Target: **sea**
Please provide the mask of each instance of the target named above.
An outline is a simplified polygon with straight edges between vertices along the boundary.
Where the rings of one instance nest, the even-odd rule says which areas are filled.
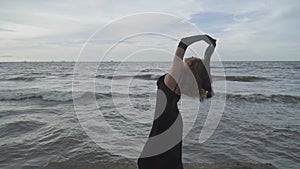
[[[6,169],[17,168],[41,168],[48,164],[57,162],[64,163],[76,162],[89,163],[102,163],[136,161],[137,155],[141,150],[141,140],[146,141],[152,125],[156,103],[157,79],[169,70],[171,62],[114,62],[84,62],[80,63],[72,62],[0,62],[0,168]],[[183,95],[177,104],[185,122],[184,128],[190,128],[184,131],[183,146],[183,163],[270,163],[280,169],[300,169],[300,62],[280,61],[226,61],[219,64],[212,63],[211,67],[213,86],[222,85],[222,89],[215,87],[215,98],[222,98],[223,106],[217,110],[218,114],[214,129],[209,137],[203,141],[199,141],[199,134],[203,129],[212,104],[211,99],[192,101]],[[126,144],[125,136],[133,142],[137,140],[135,144]],[[188,113],[194,113],[195,117]]]

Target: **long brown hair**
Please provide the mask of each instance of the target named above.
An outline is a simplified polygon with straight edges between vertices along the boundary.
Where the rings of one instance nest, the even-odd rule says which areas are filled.
[[[205,96],[206,98],[207,91],[211,91],[211,82],[210,77],[206,68],[203,62],[200,58],[197,58],[197,59],[193,61],[192,66],[191,64],[190,68],[193,74],[196,81],[198,87],[199,93],[198,98],[199,96],[200,101],[202,101]]]

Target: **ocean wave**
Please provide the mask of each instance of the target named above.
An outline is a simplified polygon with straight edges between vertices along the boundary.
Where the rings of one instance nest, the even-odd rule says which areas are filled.
[[[237,69],[242,67],[239,66],[212,66],[209,68],[214,69]]]
[[[163,70],[159,69],[152,68],[149,68],[141,70],[141,72],[160,72]]]
[[[6,91],[0,91],[0,101],[18,100],[33,99],[41,99],[47,101],[70,101],[73,99],[71,90],[67,92],[63,91],[38,91],[27,89],[29,90],[11,91],[12,90]]]
[[[130,93],[108,92],[98,92],[96,93],[88,91],[74,91],[76,92],[68,91],[60,91],[56,90],[48,91],[41,91],[32,89],[32,90],[28,89],[26,90],[22,90],[16,91],[12,90],[4,91],[0,91],[0,101],[11,101],[36,99],[40,99],[44,101],[48,101],[65,102],[73,101],[73,99],[88,99],[92,98],[101,99],[109,99],[113,97],[118,98],[123,98],[127,97],[134,98],[141,98],[154,97],[155,93],[144,92],[140,93]],[[227,101],[240,102],[255,102],[259,103],[264,102],[287,103],[300,103],[300,96],[290,95],[276,94],[268,95],[255,93],[257,94],[226,94]]]
[[[31,132],[40,128],[46,124],[38,121],[32,121],[34,120],[26,121],[22,120],[20,121],[15,121],[10,123],[2,124],[0,128],[0,136],[1,138],[8,137],[18,136],[25,133],[30,132]]]
[[[232,81],[247,82],[252,82],[263,81],[268,80],[267,78],[254,76],[224,76],[226,77],[222,76],[213,76],[213,79],[218,80],[225,80],[225,77],[227,81]]]
[[[13,101],[31,99],[40,99],[44,101],[49,101],[64,102],[73,101],[73,99],[83,99],[96,97],[97,99],[101,99],[115,97],[122,98],[126,97],[139,98],[149,97],[149,93],[138,93],[139,94],[133,93],[125,93],[111,92],[95,93],[87,91],[79,91],[75,92],[69,91],[39,91],[33,90],[27,89],[29,90],[11,91],[13,90],[4,91],[0,91],[0,101]]]
[[[143,98],[151,96],[152,96],[156,93],[123,93],[113,92],[109,92],[107,93],[97,93],[95,94],[97,99],[109,98],[114,97],[122,98],[126,97],[135,98]]]
[[[39,78],[43,78],[50,76],[65,77],[69,77],[73,75],[73,73],[51,73],[47,72],[45,73],[41,73],[37,72],[39,73],[33,73],[25,75],[21,76],[23,75],[14,76],[16,75],[7,76],[3,76],[5,77],[0,78],[0,81],[26,81],[30,82],[35,80]]]
[[[136,79],[151,80],[156,80],[161,76],[163,75],[149,74],[143,74],[141,75],[134,75],[136,76],[132,75],[98,75],[95,77],[99,78],[112,79],[116,80],[117,79],[124,79],[131,78]]]
[[[240,102],[254,102],[259,103],[266,102],[283,103],[299,103],[300,101],[300,96],[284,95],[274,95],[256,94],[243,95],[237,94],[227,94],[226,97],[229,101]]]
[[[35,77],[30,77],[22,76],[18,76],[16,77],[4,78],[0,79],[0,81],[32,81],[36,79]]]
[[[122,79],[131,78],[135,79],[150,80],[156,80],[163,75],[151,74],[143,74],[141,75],[135,75],[137,76],[131,75],[99,75],[95,76],[98,78],[111,79]],[[214,75],[212,76],[214,80],[225,80],[230,81],[247,82],[253,82],[269,80],[269,79],[264,77],[250,76],[214,76]]]

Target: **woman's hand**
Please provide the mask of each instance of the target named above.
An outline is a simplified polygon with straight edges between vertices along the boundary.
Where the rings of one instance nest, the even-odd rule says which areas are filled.
[[[206,36],[208,39],[211,45],[212,44],[215,48],[216,46],[216,39],[215,39],[210,36],[206,34]]]

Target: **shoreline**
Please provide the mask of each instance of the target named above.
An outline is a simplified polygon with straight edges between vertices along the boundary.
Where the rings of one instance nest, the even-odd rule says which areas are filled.
[[[89,163],[69,162],[60,162],[62,163],[56,162],[51,162],[44,166],[43,169],[62,169],[60,168],[69,169],[138,169],[137,164],[135,163]],[[243,163],[232,163],[216,164],[196,163],[188,163],[184,164],[184,169],[225,169],[223,168],[230,169],[278,169],[272,165],[268,163],[266,164]]]

